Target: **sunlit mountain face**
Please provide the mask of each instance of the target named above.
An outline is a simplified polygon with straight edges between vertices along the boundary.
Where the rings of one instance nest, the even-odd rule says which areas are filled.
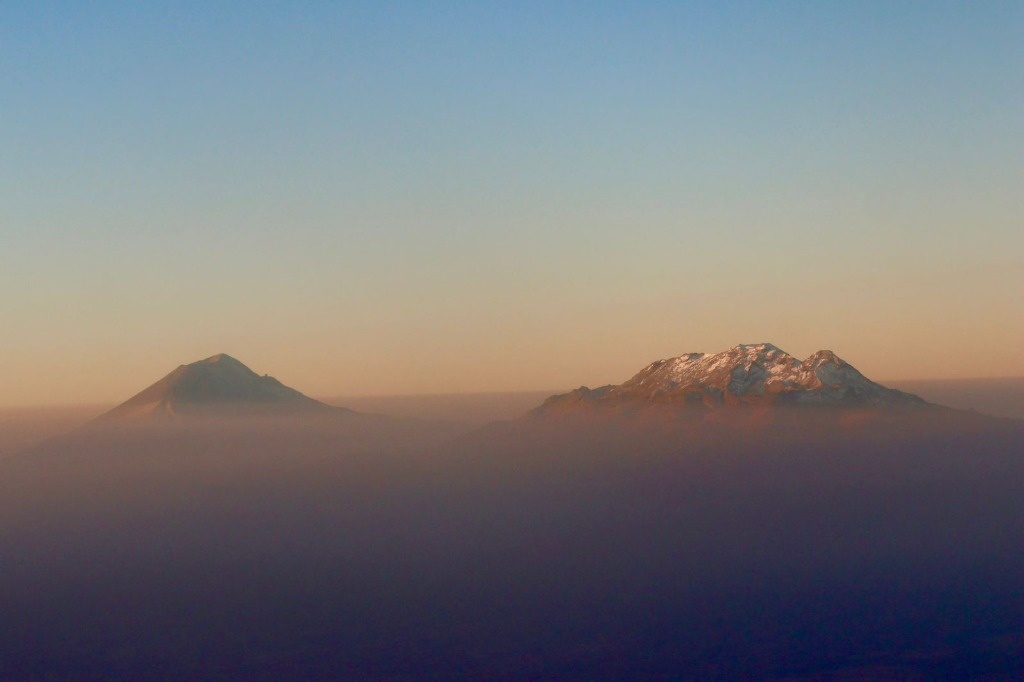
[[[1024,491],[1024,423],[945,408],[876,384],[826,350],[799,361],[768,343],[656,361],[622,384],[553,397],[519,418],[478,429],[329,408],[223,355],[183,366],[89,426],[0,461],[0,607],[7,630],[0,640],[0,679],[965,679],[1019,679],[1024,672],[1024,526],[1018,522]]]
[[[807,441],[836,442],[854,437],[884,442],[944,432],[991,428],[993,420],[978,414],[929,403],[915,395],[892,389],[870,380],[831,351],[822,350],[801,361],[769,343],[739,345],[718,353],[688,353],[677,357],[655,361],[621,384],[593,388],[583,387],[551,397],[516,421],[491,427],[491,433],[520,433],[522,438],[595,439],[626,449],[670,451],[703,447],[717,450],[730,443],[736,448],[765,447],[770,443],[796,445]]]
[[[886,388],[870,380],[831,351],[822,350],[801,361],[769,343],[736,346],[720,353],[690,353],[677,357],[653,362],[623,384],[606,386],[593,390],[583,387],[563,396],[554,396],[545,403],[541,411],[556,410],[563,407],[628,405],[638,409],[647,405],[668,404],[710,408],[744,406],[823,406],[853,408],[883,408],[925,406],[925,402],[916,396]]]

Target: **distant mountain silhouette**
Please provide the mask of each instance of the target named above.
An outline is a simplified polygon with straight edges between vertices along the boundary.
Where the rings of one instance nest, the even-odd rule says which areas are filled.
[[[330,406],[313,399],[267,375],[260,376],[239,361],[225,354],[218,354],[203,360],[180,366],[163,378],[99,418],[100,422],[128,418],[146,418],[204,416],[218,416],[234,414],[284,414],[330,412],[351,413],[347,409]]]
[[[655,405],[695,406],[711,409],[722,407],[782,405],[866,408],[923,407],[930,405],[917,396],[885,387],[870,380],[831,351],[822,350],[801,361],[769,343],[736,346],[716,354],[690,353],[677,357],[653,362],[626,382],[593,389],[582,387],[571,392],[550,397],[535,413],[548,414],[589,408],[624,407],[640,408]]]
[[[150,457],[177,457],[197,455],[205,458],[258,456],[269,449],[297,457],[314,452],[326,457],[371,452],[382,454],[433,447],[467,431],[467,427],[459,423],[359,412],[315,400],[267,375],[260,375],[227,354],[219,354],[178,368],[120,405],[83,426],[16,453],[18,457],[61,462],[69,453],[86,454],[98,465],[125,453]]]

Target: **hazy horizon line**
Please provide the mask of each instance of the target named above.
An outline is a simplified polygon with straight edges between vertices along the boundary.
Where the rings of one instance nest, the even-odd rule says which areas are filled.
[[[560,389],[533,389],[461,391],[445,391],[397,393],[337,393],[314,395],[304,394],[318,401],[328,403],[341,399],[383,399],[482,396],[507,396],[535,394],[557,395],[571,391],[582,386],[593,388],[607,384],[582,384]],[[56,408],[65,409],[108,409],[116,406],[129,399],[145,388],[143,387],[134,393],[116,401],[31,403],[23,404],[0,404],[0,410],[26,410]],[[968,383],[975,382],[1024,381],[1024,375],[1004,376],[954,377],[940,377],[897,379],[870,380],[887,387],[903,384],[922,383]],[[296,390],[302,390],[292,386]]]

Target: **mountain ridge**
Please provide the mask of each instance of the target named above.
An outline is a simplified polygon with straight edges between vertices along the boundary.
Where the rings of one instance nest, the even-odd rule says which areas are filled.
[[[916,395],[888,388],[870,380],[830,350],[820,350],[801,361],[771,343],[739,344],[719,353],[689,353],[652,362],[622,384],[608,385],[593,389],[583,386],[568,393],[549,397],[532,415],[589,407],[630,405],[634,406],[675,404],[713,409],[725,407],[776,405],[867,408],[922,407],[931,405]]]

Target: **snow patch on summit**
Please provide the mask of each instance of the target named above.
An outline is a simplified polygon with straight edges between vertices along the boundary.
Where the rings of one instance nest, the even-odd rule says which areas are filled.
[[[621,385],[601,388],[599,394],[582,389],[574,392],[577,401],[606,403],[643,402],[701,404],[710,407],[726,404],[755,404],[764,403],[875,407],[927,404],[918,397],[893,390],[872,382],[830,350],[822,350],[801,361],[770,343],[737,345],[723,352],[712,354],[695,352],[653,362]]]

